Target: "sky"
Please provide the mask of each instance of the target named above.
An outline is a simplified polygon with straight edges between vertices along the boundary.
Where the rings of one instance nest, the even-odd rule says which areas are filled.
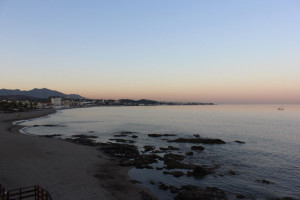
[[[88,98],[118,99],[123,98],[140,99],[144,98],[167,101],[189,101],[223,103],[285,103],[300,104],[300,0],[244,0],[185,0],[91,0],[87,1],[71,0],[0,0],[0,88],[28,90],[35,88],[48,88],[69,94],[76,93]]]

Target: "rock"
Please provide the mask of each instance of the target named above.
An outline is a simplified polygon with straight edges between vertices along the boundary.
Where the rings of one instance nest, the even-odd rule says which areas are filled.
[[[64,140],[68,141],[84,145],[90,146],[94,146],[98,145],[94,140],[87,138],[78,138],[70,139],[72,138],[68,138]]]
[[[108,154],[113,157],[120,159],[120,165],[122,166],[134,166],[134,158],[135,158],[139,156],[139,152],[137,147],[133,145],[128,144],[110,143],[102,143],[100,149],[101,150],[102,150],[107,154]],[[122,164],[123,162],[123,165]]]
[[[171,169],[194,169],[197,165],[192,164],[182,163],[178,161],[174,160],[166,160],[164,161],[165,167],[163,168],[168,169],[170,170]]]
[[[155,149],[155,146],[146,145],[145,147],[144,145],[144,152],[150,151]]]
[[[119,134],[126,135],[136,133],[136,132],[127,131],[123,131]]]
[[[226,144],[223,140],[219,139],[202,138],[179,138],[172,140],[168,140],[168,142],[186,143],[195,143],[212,144]]]
[[[236,172],[230,170],[230,171],[227,172],[231,175],[236,175]]]
[[[255,181],[260,182],[266,184],[271,184],[271,182],[267,180],[263,180],[265,179],[261,180],[257,180]]]
[[[155,185],[155,182],[152,180],[151,179],[150,184]]]
[[[205,148],[201,146],[193,146],[192,145],[191,150],[198,150],[203,151]]]
[[[145,168],[152,169],[153,167],[148,165],[155,163],[159,162],[158,161],[158,160],[162,160],[162,157],[159,156],[155,154],[151,154],[147,155],[139,155],[133,158],[133,163],[136,168],[141,168],[139,169]]]
[[[277,198],[267,199],[270,200],[296,200],[294,198],[290,197],[284,197],[282,198]]]
[[[181,190],[191,191],[196,190],[200,187],[192,185],[188,184],[190,185],[185,185],[181,186]]]
[[[133,184],[141,184],[143,183],[137,180],[133,180],[135,179],[129,181]]]
[[[207,169],[207,168],[200,166],[198,166],[194,168],[192,172],[187,172],[187,176],[192,176],[196,178],[202,178],[207,175],[210,174],[214,173],[212,171]]]
[[[89,135],[79,134],[77,135],[72,135],[72,137],[84,139],[94,139],[99,137],[97,136]]]
[[[170,187],[169,188],[171,193],[176,193],[180,192],[180,188],[176,187],[177,186],[170,185]]]
[[[155,151],[152,151],[152,153],[164,153],[164,151],[157,150],[153,150]]]
[[[166,190],[170,189],[169,188],[169,186],[168,186],[162,182],[159,182],[159,189]]]
[[[191,190],[186,190],[181,192],[176,195],[174,199],[177,200],[228,200],[228,198],[225,192],[222,190],[216,187],[208,187],[204,189],[199,189],[199,188]]]
[[[240,144],[245,144],[245,142],[237,140],[233,141]]]
[[[179,148],[171,146],[167,146],[169,147],[160,147],[159,149],[164,151],[171,150],[181,150]]]
[[[50,135],[42,135],[38,137],[43,137],[48,138],[59,137],[63,135],[60,134],[54,134]]]
[[[237,194],[236,197],[237,198],[242,199],[247,198],[245,196],[241,194]]]
[[[172,136],[177,136],[174,134],[148,134],[148,137],[158,137],[167,136],[165,137]]]
[[[156,167],[156,170],[163,170],[163,167]]]
[[[117,134],[115,135],[113,136],[115,137],[127,137],[127,135]]]
[[[60,125],[46,124],[45,125],[41,125],[41,126],[48,127],[66,127],[62,125]],[[33,127],[38,126],[40,125],[36,125]]]
[[[138,138],[138,136],[134,135],[130,136],[133,138]]]
[[[132,140],[120,139],[109,139],[110,141],[114,141],[122,143],[134,143],[136,142]]]
[[[186,152],[186,155],[193,155],[193,152]]]
[[[174,176],[175,177],[180,177],[184,175],[184,173],[180,171],[175,171],[167,172],[169,171],[164,171],[163,174],[169,174]]]
[[[164,161],[172,160],[176,160],[176,161],[180,160],[180,161],[184,159],[185,157],[182,155],[170,153],[166,154],[164,156]]]

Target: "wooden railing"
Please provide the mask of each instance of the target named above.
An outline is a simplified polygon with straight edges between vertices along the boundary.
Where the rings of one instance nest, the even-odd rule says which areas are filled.
[[[0,184],[0,200],[6,200],[6,191],[4,187]]]
[[[50,195],[47,191],[36,185],[34,186],[23,188],[6,191],[4,187],[0,184],[0,200],[21,200],[25,199],[38,200],[52,200],[51,196]]]

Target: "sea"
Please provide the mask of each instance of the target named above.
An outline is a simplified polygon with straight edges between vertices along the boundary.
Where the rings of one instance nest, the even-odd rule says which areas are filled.
[[[197,106],[170,106],[96,107],[60,110],[56,113],[48,116],[22,122],[26,127],[20,131],[25,134],[36,135],[62,134],[61,139],[70,138],[74,135],[81,134],[98,136],[96,142],[113,142],[114,136],[124,131],[134,132],[137,138],[129,138],[135,141],[134,145],[138,146],[140,151],[143,151],[145,145],[153,145],[157,148],[162,147],[173,146],[181,149],[173,152],[187,157],[182,162],[211,166],[217,166],[214,173],[199,179],[193,177],[183,176],[177,178],[169,174],[163,174],[163,170],[155,170],[156,166],[163,166],[163,163],[156,163],[153,169],[140,169],[132,168],[128,173],[131,178],[140,181],[142,185],[148,188],[161,199],[172,199],[176,194],[159,189],[159,182],[179,187],[186,184],[196,185],[202,188],[209,187],[217,187],[227,192],[230,199],[236,199],[236,195],[242,194],[249,199],[264,199],[290,197],[300,200],[300,105],[285,105],[284,110],[278,110],[279,105],[201,105]],[[193,151],[193,155],[186,156],[186,153],[191,151],[191,146],[196,144],[180,143],[171,143],[167,140],[179,138],[193,138],[198,134],[204,138],[217,138],[223,140],[227,144],[199,144],[206,149],[202,151]],[[149,137],[148,134],[175,134],[175,136]],[[56,125],[54,126],[35,126],[37,125]],[[244,142],[244,144],[237,143],[236,140]]]

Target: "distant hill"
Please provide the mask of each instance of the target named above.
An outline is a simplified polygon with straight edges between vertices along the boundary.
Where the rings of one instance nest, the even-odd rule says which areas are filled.
[[[0,89],[0,96],[16,96],[16,95],[32,97],[39,98],[47,98],[56,96],[59,97],[71,98],[78,99],[83,99],[85,98],[81,96],[76,94],[65,94],[54,90],[46,89],[48,88],[38,89],[36,88],[28,91],[24,90],[23,91],[18,89],[14,90],[4,89]]]
[[[135,101],[137,100],[127,99],[122,99],[118,100],[121,104],[122,103],[138,104],[152,104],[154,105],[158,103],[157,101],[144,99],[139,100]]]

